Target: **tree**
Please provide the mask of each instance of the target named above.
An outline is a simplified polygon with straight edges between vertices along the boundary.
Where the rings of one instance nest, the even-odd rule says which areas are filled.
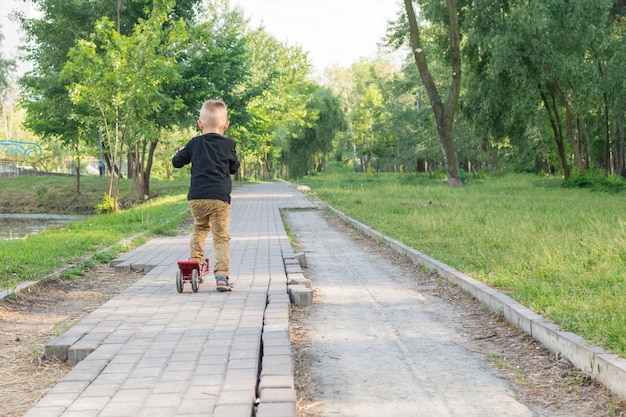
[[[464,15],[465,56],[468,92],[464,97],[465,114],[473,121],[476,127],[499,143],[509,142],[514,145],[520,145],[522,153],[530,151],[526,145],[531,137],[553,136],[550,152],[558,162],[565,178],[569,177],[572,168],[582,172],[602,158],[596,155],[600,149],[605,148],[603,165],[609,167],[611,134],[609,119],[620,113],[611,111],[624,88],[611,73],[621,72],[619,45],[623,43],[616,31],[612,33],[609,12],[616,3],[612,0],[580,0],[574,5],[566,0],[534,1],[474,2]],[[554,158],[537,155],[537,160]],[[537,108],[545,115],[539,119]]]
[[[15,67],[15,60],[5,59],[0,52],[0,97],[4,97],[4,96],[10,85],[11,74]],[[5,38],[0,32],[0,46]]]
[[[403,0],[407,14],[411,48],[413,52],[415,61],[428,94],[436,122],[439,139],[443,154],[448,185],[456,187],[462,187],[463,183],[460,176],[458,160],[453,134],[454,117],[459,99],[461,84],[461,63],[460,38],[456,0],[446,0],[449,22],[451,69],[451,80],[449,93],[445,103],[443,101],[429,67],[420,31],[412,0]]]
[[[378,139],[374,133],[375,125],[379,123],[381,115],[384,113],[384,104],[383,95],[379,87],[373,83],[369,83],[364,85],[360,95],[360,100],[351,115],[352,125],[353,142],[358,150],[357,154],[361,156],[361,170],[366,171],[372,169],[372,160],[375,155],[375,150]]]
[[[346,120],[339,101],[328,88],[318,88],[311,99],[307,104],[307,122],[300,131],[289,138],[285,152],[285,158],[291,178],[299,178],[309,173],[312,168],[320,172],[333,150],[335,137],[337,133],[347,128]]]
[[[603,100],[605,104],[605,126],[606,131],[605,150],[605,167],[609,167],[611,144],[610,130],[613,125],[614,140],[613,149],[613,166],[615,174],[626,178],[626,147],[625,143],[626,93],[626,82],[623,76],[623,69],[626,64],[626,4],[622,1],[615,1],[610,11],[608,18],[608,34],[603,56],[603,60],[599,63],[600,72],[602,83]]]
[[[117,1],[103,0],[33,0],[34,5],[41,13],[41,17],[28,19],[21,17],[21,24],[27,35],[30,46],[28,57],[34,64],[34,70],[20,79],[23,90],[21,98],[22,105],[27,111],[25,126],[47,141],[59,141],[67,148],[72,149],[72,153],[79,158],[83,146],[96,150],[100,117],[92,108],[84,103],[73,102],[68,95],[68,87],[73,81],[60,75],[65,66],[70,49],[76,46],[79,39],[90,39],[90,35],[96,31],[95,23],[105,17],[114,24],[115,30],[121,35],[128,36],[133,33],[134,28],[139,19],[146,19],[155,5],[163,1],[145,0],[121,0]],[[191,21],[196,15],[197,7],[201,0],[176,0],[168,15],[169,20],[175,22],[180,19]],[[80,190],[80,175],[77,175],[77,189]]]
[[[152,157],[158,141],[159,127],[155,122],[157,113],[182,105],[180,99],[163,94],[162,84],[179,76],[175,60],[162,53],[164,42],[163,35],[167,36],[167,42],[180,43],[184,36],[182,23],[174,24],[166,31],[161,30],[172,6],[171,2],[156,4],[149,18],[138,23],[130,36],[125,36],[117,32],[114,22],[105,17],[96,26],[96,32],[89,41],[79,40],[78,45],[70,50],[69,59],[61,75],[72,82],[69,87],[69,95],[73,104],[86,106],[97,111],[112,165],[108,197],[112,208],[117,207],[120,173],[122,156],[125,151],[134,156],[134,170],[144,178],[139,189],[144,199],[149,196],[149,182]],[[147,147],[148,155],[144,158]]]
[[[7,139],[11,139],[8,133],[9,129],[8,112],[6,101],[10,91],[11,83],[11,74],[15,68],[15,60],[5,59],[0,52],[0,101],[2,105],[2,113],[7,133]],[[1,46],[4,39],[2,33],[0,33],[0,44]]]
[[[290,137],[298,134],[307,122],[307,103],[317,88],[308,78],[311,66],[307,56],[300,47],[286,45],[278,41],[263,28],[249,31],[246,36],[247,46],[250,56],[250,74],[243,88],[250,96],[246,109],[249,119],[240,131],[245,140],[241,143],[244,156],[242,162],[243,172],[254,176],[273,177],[278,175],[283,151],[286,147]]]
[[[229,118],[234,126],[247,120],[245,109],[251,95],[243,86],[247,79],[250,71],[250,53],[247,48],[247,41],[245,35],[245,20],[240,10],[230,8],[229,0],[209,0],[205,12],[196,24],[188,27],[188,36],[184,45],[176,45],[178,51],[173,55],[178,63],[181,76],[177,83],[172,83],[167,87],[170,94],[180,96],[185,104],[185,113],[179,121],[194,126],[201,103],[210,98],[222,98],[229,106]]]
[[[325,75],[334,93],[340,100],[347,122],[347,131],[339,131],[335,158],[343,159],[343,154],[351,153],[354,171],[376,170],[386,170],[390,171],[412,169],[419,157],[424,158],[423,154],[417,156],[417,150],[423,151],[432,136],[424,131],[427,124],[430,129],[431,123],[419,114],[415,117],[416,106],[415,100],[418,81],[409,77],[414,73],[414,63],[406,74],[392,58],[381,53],[376,58],[359,60],[347,68],[333,67],[326,71]]]

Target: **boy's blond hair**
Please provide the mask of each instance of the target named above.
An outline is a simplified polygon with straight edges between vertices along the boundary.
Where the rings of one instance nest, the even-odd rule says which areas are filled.
[[[218,129],[223,127],[228,122],[227,107],[223,100],[208,100],[203,103],[200,112],[199,119],[205,128],[212,129]]]

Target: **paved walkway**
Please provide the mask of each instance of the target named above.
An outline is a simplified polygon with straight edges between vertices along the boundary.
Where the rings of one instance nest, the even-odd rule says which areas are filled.
[[[47,354],[67,359],[76,366],[27,413],[24,417],[158,417],[178,416],[251,417],[295,417],[296,394],[293,385],[293,363],[289,333],[289,298],[286,291],[287,271],[292,268],[294,255],[280,217],[279,208],[312,207],[310,202],[287,184],[270,183],[238,187],[234,192],[231,213],[231,281],[236,289],[228,293],[216,292],[212,273],[201,285],[198,293],[193,293],[188,283],[180,295],[175,288],[176,261],[188,258],[190,236],[157,238],[118,259],[116,268],[143,268],[147,273],[136,283],[94,312],[46,347]],[[210,235],[206,246],[208,257],[212,258]]]

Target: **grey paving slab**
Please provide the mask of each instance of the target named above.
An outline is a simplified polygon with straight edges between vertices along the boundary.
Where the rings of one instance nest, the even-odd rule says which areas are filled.
[[[189,258],[189,236],[155,238],[112,263],[117,268],[142,269],[146,272],[140,280],[96,310],[64,335],[50,342],[48,353],[70,361],[75,367],[24,416],[33,417],[216,416],[252,416],[259,395],[258,384],[264,362],[272,368],[265,373],[279,378],[264,377],[264,390],[277,389],[269,398],[285,396],[285,379],[293,378],[291,350],[283,350],[279,359],[265,359],[261,344],[264,339],[274,346],[289,344],[287,278],[284,258],[293,259],[293,252],[281,220],[279,208],[313,207],[312,203],[287,184],[281,182],[239,186],[234,190],[231,213],[231,281],[236,289],[228,293],[217,293],[212,275],[208,275],[195,294],[188,283],[181,294],[175,289],[176,261]],[[212,258],[211,234],[206,245],[208,258]],[[271,335],[266,335],[263,327],[269,325]],[[280,360],[287,362],[282,367],[276,363]]]

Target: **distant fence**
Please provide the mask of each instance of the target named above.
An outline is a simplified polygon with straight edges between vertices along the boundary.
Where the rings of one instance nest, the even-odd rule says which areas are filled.
[[[31,156],[42,155],[43,151],[40,145],[36,143],[32,142],[19,141],[11,140],[0,140],[0,153],[11,155]]]
[[[39,144],[33,142],[29,142],[13,140],[0,140],[0,176],[9,176],[29,174],[36,172],[34,169],[18,167],[15,161],[21,159],[17,157],[26,157],[39,156],[43,155],[43,150]]]
[[[49,176],[70,177],[74,177],[76,174],[54,172],[38,171],[32,168],[16,167],[18,166],[7,164],[3,164],[0,160],[0,177],[18,176],[29,175],[35,176],[42,175]]]

